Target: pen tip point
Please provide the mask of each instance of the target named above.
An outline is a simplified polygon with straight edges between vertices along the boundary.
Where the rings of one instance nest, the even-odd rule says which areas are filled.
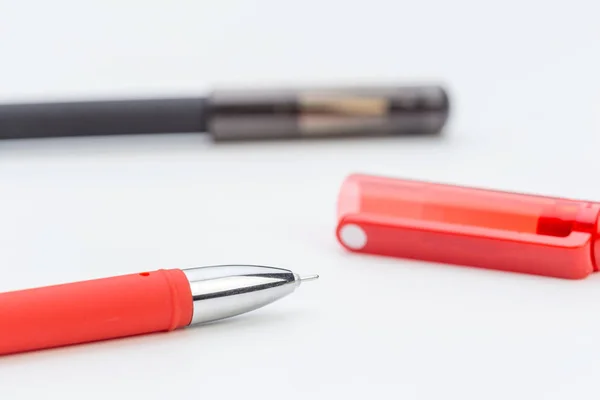
[[[315,280],[319,278],[319,275],[317,274],[312,274],[314,275],[301,276],[300,279],[301,282],[308,281],[310,281]]]

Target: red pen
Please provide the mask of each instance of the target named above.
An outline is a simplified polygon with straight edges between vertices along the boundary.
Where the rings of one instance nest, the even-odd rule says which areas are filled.
[[[596,259],[600,259],[599,225],[600,203],[594,202],[436,183],[367,175],[355,174],[345,180],[339,192],[337,238],[346,249],[355,252],[419,260],[571,279],[581,279],[598,270]]]
[[[174,330],[231,317],[258,309],[290,294],[304,281],[316,279],[317,275],[301,277],[287,269],[255,265],[217,265],[182,269],[165,269],[0,293],[0,355],[24,352]]]

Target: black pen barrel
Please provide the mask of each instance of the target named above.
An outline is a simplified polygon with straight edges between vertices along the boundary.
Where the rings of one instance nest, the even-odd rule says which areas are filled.
[[[0,139],[111,135],[135,134],[205,132],[206,128],[206,98],[191,98],[148,99],[72,102],[17,104],[0,104]]]

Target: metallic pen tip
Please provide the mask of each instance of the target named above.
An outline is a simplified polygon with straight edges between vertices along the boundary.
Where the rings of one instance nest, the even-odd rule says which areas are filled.
[[[302,282],[306,281],[310,281],[315,280],[319,278],[319,275],[317,274],[312,275],[304,276],[300,277],[300,281]]]

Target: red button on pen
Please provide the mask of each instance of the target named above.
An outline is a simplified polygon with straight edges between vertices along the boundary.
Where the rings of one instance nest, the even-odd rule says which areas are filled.
[[[507,192],[428,182],[356,174],[348,177],[341,187],[338,202],[338,223],[336,234],[340,243],[349,250],[355,252],[532,274],[571,279],[580,279],[597,270],[596,259],[600,259],[598,216],[600,212],[600,203],[587,201]]]

